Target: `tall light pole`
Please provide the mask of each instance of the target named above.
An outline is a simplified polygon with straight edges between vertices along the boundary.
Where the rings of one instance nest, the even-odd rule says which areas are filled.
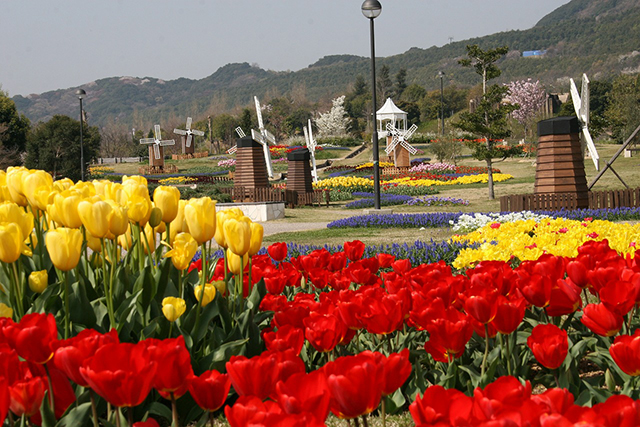
[[[373,131],[372,135],[373,143],[373,157],[374,179],[374,208],[380,210],[380,181],[379,158],[378,138],[377,127],[376,84],[375,63],[375,49],[374,26],[374,19],[380,15],[382,7],[379,1],[375,0],[365,0],[361,7],[363,15],[370,20],[370,33],[371,55],[372,94],[373,122]]]
[[[85,177],[84,174],[85,163],[84,160],[83,137],[83,106],[82,101],[86,93],[83,89],[79,89],[75,92],[79,100],[80,104],[80,140],[81,162],[81,179],[83,182]]]
[[[441,71],[439,71],[438,76],[440,77],[441,87],[441,124],[442,134],[444,137],[445,133],[445,128],[444,109],[444,105],[443,84],[443,79],[445,75],[445,73]]]

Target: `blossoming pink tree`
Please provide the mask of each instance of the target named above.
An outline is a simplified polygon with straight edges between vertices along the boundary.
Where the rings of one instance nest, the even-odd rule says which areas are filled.
[[[524,128],[524,137],[527,138],[527,131],[532,120],[539,112],[543,107],[546,101],[546,93],[539,80],[534,82],[530,78],[526,80],[513,81],[506,85],[509,90],[506,100],[512,104],[520,106],[512,112],[511,116],[519,122]]]

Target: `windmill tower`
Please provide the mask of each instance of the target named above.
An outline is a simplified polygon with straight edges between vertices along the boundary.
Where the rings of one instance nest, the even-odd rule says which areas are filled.
[[[395,127],[393,123],[391,122],[386,124],[386,129],[391,140],[387,145],[385,151],[389,156],[393,152],[394,165],[399,168],[402,167],[410,167],[410,154],[415,155],[417,149],[410,145],[408,141],[418,128],[418,126],[414,124],[407,130],[401,130]]]
[[[599,156],[590,134],[588,127],[589,123],[589,84],[589,80],[586,74],[582,75],[581,94],[579,94],[575,83],[573,79],[569,79],[571,85],[570,89],[575,111],[581,127],[582,143],[586,145],[596,169],[599,170]]]
[[[155,171],[162,171],[164,168],[164,151],[163,147],[166,146],[175,145],[175,140],[161,140],[161,130],[160,125],[154,125],[154,138],[146,138],[140,139],[140,144],[147,145],[149,146],[149,162],[150,170]]]
[[[304,135],[307,147],[309,151],[312,164],[312,170],[311,175],[312,173],[313,182],[318,182],[317,176],[317,172],[315,154],[317,143],[313,135],[312,130],[312,124],[309,118],[307,127],[303,127]]]
[[[273,170],[269,148],[269,144],[275,145],[276,141],[274,136],[265,128],[262,117],[261,108],[258,98],[254,96],[255,104],[259,127],[259,132],[251,129],[252,138],[262,146],[263,150],[265,163],[267,168],[267,172],[270,179],[273,179]]]
[[[178,129],[174,129],[174,133],[177,134],[182,135],[182,154],[186,155],[191,154],[192,156],[195,150],[194,135],[200,136],[204,136],[206,134],[199,130],[195,129],[191,129],[192,121],[192,117],[187,117],[186,126],[186,130]]]

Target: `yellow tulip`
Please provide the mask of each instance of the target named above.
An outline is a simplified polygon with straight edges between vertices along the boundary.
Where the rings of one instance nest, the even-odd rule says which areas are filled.
[[[34,220],[33,215],[29,212],[25,212],[24,209],[12,202],[0,203],[0,222],[11,222],[17,224],[20,228],[22,232],[22,235],[28,238],[32,231],[34,226]]]
[[[41,170],[32,170],[22,174],[22,188],[24,193],[28,200],[29,204],[33,207],[43,211],[46,210],[47,199],[53,188],[53,177],[48,173]]]
[[[138,175],[134,175],[130,176],[124,175],[122,179],[122,183],[124,186],[129,185],[143,185],[147,187],[148,183],[145,177]]]
[[[194,288],[194,294],[196,298],[200,303],[203,308],[210,303],[215,297],[217,291],[216,287],[210,283],[206,283],[204,288],[204,292],[203,297],[201,302],[200,298],[202,291],[202,285],[199,285]]]
[[[182,271],[188,268],[198,248],[198,244],[189,233],[180,232],[182,233],[177,234],[174,240],[172,249],[163,256],[170,257],[175,268]]]
[[[154,228],[155,228],[162,223],[162,213],[161,209],[156,206],[153,206],[151,210],[150,216],[148,221],[150,226]]]
[[[102,251],[102,243],[100,239],[95,237],[90,234],[87,234],[86,238],[87,242],[87,246],[94,252],[99,253]]]
[[[116,202],[112,200],[108,199],[106,202],[111,206],[111,211],[109,219],[109,231],[110,235],[115,236],[119,236],[125,233],[129,225],[129,220],[127,214],[127,209],[121,206]]]
[[[7,186],[8,185],[0,185],[0,202],[5,201],[11,201],[12,203],[13,199],[11,197],[10,192]]]
[[[42,293],[47,288],[48,284],[48,275],[47,270],[43,270],[39,271],[34,271],[30,273],[28,280],[29,287],[33,292],[38,293]]]
[[[152,206],[147,187],[142,185],[132,185],[124,188],[127,193],[127,200],[126,204],[128,217],[132,222],[137,223],[143,226],[147,223],[151,214]]]
[[[251,240],[250,247],[248,253],[250,257],[258,253],[262,246],[264,230],[263,226],[260,224],[252,222],[250,225],[251,231]]]
[[[96,190],[92,182],[88,181],[78,181],[73,187],[73,189],[80,193],[81,197],[87,199],[85,198],[90,198],[96,195]]]
[[[228,246],[225,239],[224,234],[224,227],[223,225],[226,220],[232,218],[239,219],[244,216],[243,212],[238,208],[231,208],[217,212],[216,217],[216,229],[214,237],[218,245],[226,249]]]
[[[103,193],[104,191],[104,196],[106,200],[111,200],[118,203],[119,205],[124,206],[127,200],[127,195],[122,184],[113,182],[109,182],[104,184]]]
[[[186,221],[184,215],[184,208],[187,202],[186,200],[180,200],[178,206],[178,211],[176,217],[170,224],[170,238],[169,243],[172,244],[175,237],[178,233],[183,232],[188,232],[188,228],[186,225]]]
[[[19,205],[24,207],[28,205],[28,201],[24,193],[22,187],[22,176],[26,173],[28,173],[28,169],[21,167],[10,167],[7,169],[6,180],[8,189],[11,197],[14,202]]]
[[[78,213],[78,204],[83,200],[81,193],[73,189],[69,189],[55,195],[54,202],[56,213],[64,226],[70,228],[80,228],[82,222]]]
[[[106,237],[110,226],[110,219],[112,215],[112,208],[110,204],[104,201],[100,201],[92,202],[87,200],[83,200],[77,205],[78,213],[83,225],[92,236],[99,239]]]
[[[234,253],[229,249],[227,249],[227,266],[229,271],[236,275],[240,274],[248,263],[250,257],[246,254],[240,256]]]
[[[45,239],[46,247],[52,262],[57,269],[64,271],[68,271],[75,268],[79,261],[81,254],[83,239],[80,229],[60,227],[56,229],[48,231],[45,235]]]
[[[145,254],[149,254],[148,246],[150,248],[151,252],[155,251],[156,247],[156,234],[154,229],[147,223],[143,228],[142,232],[140,234],[140,242],[144,250]]]
[[[12,318],[13,316],[13,309],[5,304],[4,303],[0,303],[0,318]]]
[[[225,220],[223,227],[225,240],[228,246],[228,249],[237,255],[244,255],[249,251],[251,240],[251,229],[249,223],[245,221],[232,218]]]
[[[220,280],[212,282],[213,286],[216,288],[217,292],[223,295],[225,294],[227,285],[225,281],[223,280]]]
[[[54,188],[55,191],[62,192],[69,189],[73,187],[74,184],[72,180],[68,178],[63,178],[63,179],[55,181],[53,184]]]
[[[162,221],[166,223],[170,223],[177,217],[180,197],[180,192],[175,186],[159,186],[154,191],[153,196],[154,204],[162,210]]]
[[[21,254],[30,252],[30,250],[25,246],[23,234],[20,228],[16,223],[8,222],[2,222],[0,225],[0,261],[7,263],[12,263],[19,259]]]
[[[165,317],[171,322],[175,322],[186,310],[186,305],[185,301],[181,298],[171,297],[167,297],[162,300],[162,310]]]
[[[189,232],[200,245],[210,240],[214,237],[216,226],[216,212],[215,210],[216,202],[207,197],[203,197],[189,200],[185,206],[184,210],[184,214]]]

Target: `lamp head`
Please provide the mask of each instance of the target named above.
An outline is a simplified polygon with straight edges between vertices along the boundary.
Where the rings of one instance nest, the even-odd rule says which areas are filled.
[[[442,79],[445,75],[446,74],[442,71],[439,71],[438,73],[438,77],[440,77]]]
[[[382,6],[378,0],[365,0],[361,7],[362,12],[364,16],[370,19],[374,19],[380,15],[382,8]]]
[[[83,99],[85,97],[86,93],[83,89],[78,89],[76,92],[78,99]]]

